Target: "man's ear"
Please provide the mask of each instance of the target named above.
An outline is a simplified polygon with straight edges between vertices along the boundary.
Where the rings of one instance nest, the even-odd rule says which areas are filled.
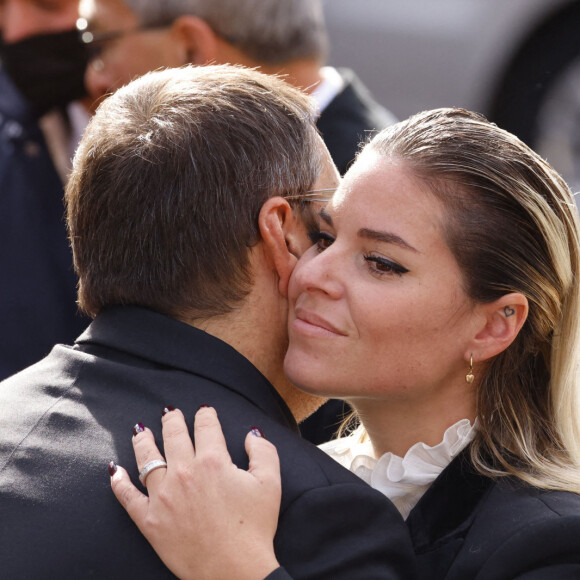
[[[216,35],[203,19],[190,15],[184,15],[176,19],[173,23],[171,29],[175,39],[179,44],[183,51],[182,58],[184,64],[189,63],[196,65],[205,65],[215,61],[217,54],[217,39]]]
[[[261,237],[264,244],[264,250],[268,256],[279,278],[279,291],[282,296],[287,296],[289,278],[300,255],[305,235],[304,227],[295,215],[289,204],[284,198],[277,196],[268,199],[262,206],[259,216],[259,228]]]
[[[474,361],[485,361],[502,352],[510,346],[517,336],[526,320],[528,315],[528,302],[525,296],[519,293],[509,293],[491,303],[480,304],[476,307],[481,315],[482,324],[470,343],[469,348],[465,355],[467,361],[472,354]]]

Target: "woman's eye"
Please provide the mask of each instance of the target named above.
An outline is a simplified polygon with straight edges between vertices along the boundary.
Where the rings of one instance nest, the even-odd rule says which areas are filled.
[[[319,251],[322,251],[328,248],[334,241],[334,237],[329,234],[324,232],[317,231],[315,232],[310,232],[308,235],[313,244],[315,244]]]
[[[366,255],[365,259],[371,270],[373,272],[380,275],[387,274],[396,274],[400,276],[408,272],[409,270],[393,261],[378,256],[370,255]]]

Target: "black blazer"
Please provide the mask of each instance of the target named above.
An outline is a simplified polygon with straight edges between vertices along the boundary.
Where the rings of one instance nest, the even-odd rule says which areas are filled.
[[[414,565],[408,529],[391,503],[306,441],[299,439],[293,416],[272,386],[245,358],[223,342],[203,332],[152,311],[135,307],[119,307],[102,312],[72,347],[56,346],[47,358],[0,384],[0,552],[1,576],[10,580],[91,578],[156,580],[172,577],[118,503],[110,490],[107,462],[113,460],[129,469],[135,479],[136,471],[131,442],[131,427],[141,421],[159,435],[161,411],[165,405],[178,406],[190,419],[201,404],[213,405],[219,414],[234,463],[247,468],[244,439],[251,426],[259,426],[278,449],[282,466],[283,496],[275,547],[281,563],[294,578],[345,579],[407,578]]]
[[[345,173],[359,150],[359,144],[368,140],[369,136],[396,122],[394,115],[375,100],[370,92],[352,70],[343,68],[337,70],[345,82],[343,88],[322,112],[317,122],[318,127],[333,159],[341,174]]]
[[[469,461],[467,449],[444,470],[410,514],[407,520],[417,556],[420,578],[435,580],[441,579],[452,580],[570,580],[580,578],[580,496],[573,493],[545,491],[525,485],[510,477],[494,481],[475,472]]]

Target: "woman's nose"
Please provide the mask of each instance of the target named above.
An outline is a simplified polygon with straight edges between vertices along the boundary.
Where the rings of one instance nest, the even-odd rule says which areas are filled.
[[[301,291],[316,292],[320,292],[326,294],[330,297],[337,298],[342,294],[342,285],[340,279],[340,254],[332,245],[323,251],[318,251],[315,247],[306,252],[298,262],[293,275],[297,286]]]

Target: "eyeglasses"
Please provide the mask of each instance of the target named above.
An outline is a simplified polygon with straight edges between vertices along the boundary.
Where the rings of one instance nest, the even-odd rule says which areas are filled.
[[[335,192],[337,188],[327,188],[325,189],[309,190],[301,194],[295,194],[287,196],[284,196],[284,199],[292,201],[310,202],[327,203]]]

